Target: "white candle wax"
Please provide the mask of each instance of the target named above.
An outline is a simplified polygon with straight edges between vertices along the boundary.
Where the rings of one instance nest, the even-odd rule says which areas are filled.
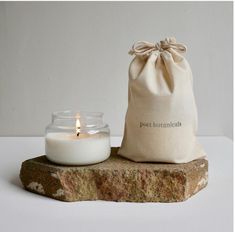
[[[60,164],[71,165],[83,165],[96,163],[101,162],[108,158],[110,154],[110,140],[109,135],[104,133],[94,134],[79,134],[79,136],[74,134],[64,133],[48,133],[45,139],[45,143],[46,155],[48,159],[52,161]]]

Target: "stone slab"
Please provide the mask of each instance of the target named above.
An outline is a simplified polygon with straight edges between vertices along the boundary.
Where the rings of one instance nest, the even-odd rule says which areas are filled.
[[[59,200],[71,202],[75,201],[100,200],[127,202],[177,202],[184,201],[205,187],[208,181],[208,161],[205,159],[200,159],[184,164],[143,163],[137,163],[121,157],[117,155],[118,148],[112,148],[112,153],[109,159],[101,163],[87,166],[63,166],[52,163],[44,156],[42,156],[24,161],[21,166],[20,177],[22,183],[26,190]]]

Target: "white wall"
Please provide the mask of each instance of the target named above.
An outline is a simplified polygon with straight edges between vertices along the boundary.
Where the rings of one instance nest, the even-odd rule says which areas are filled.
[[[91,111],[104,111],[105,119],[110,125],[113,135],[120,135],[123,131],[124,118],[127,105],[127,74],[128,66],[132,58],[127,53],[135,40],[145,40],[154,42],[169,36],[175,36],[179,42],[185,43],[188,47],[187,58],[191,65],[194,76],[194,86],[199,114],[199,135],[226,135],[232,138],[232,83],[233,79],[232,64],[232,2],[131,2],[105,2],[0,2],[0,136],[43,135],[45,126],[49,123],[52,111],[63,109],[81,109]]]

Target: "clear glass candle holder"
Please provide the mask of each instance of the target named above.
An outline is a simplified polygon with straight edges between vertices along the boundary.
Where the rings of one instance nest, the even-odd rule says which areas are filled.
[[[97,163],[106,160],[110,155],[111,148],[110,147],[110,133],[109,126],[103,122],[103,113],[97,112],[84,112],[62,111],[52,113],[52,122],[48,125],[46,129],[45,142],[45,149],[46,157],[51,161],[59,164],[70,165],[84,165]]]

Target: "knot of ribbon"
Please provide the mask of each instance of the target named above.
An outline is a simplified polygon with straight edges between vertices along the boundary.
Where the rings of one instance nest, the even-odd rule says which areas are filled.
[[[140,56],[149,55],[154,51],[158,51],[162,52],[162,51],[170,49],[170,48],[173,49],[178,52],[182,53],[186,52],[187,49],[185,45],[180,43],[176,43],[176,39],[173,37],[169,38],[167,38],[159,43],[156,43],[156,44],[145,41],[139,41],[134,44],[129,52],[129,54],[133,55],[134,54]]]

